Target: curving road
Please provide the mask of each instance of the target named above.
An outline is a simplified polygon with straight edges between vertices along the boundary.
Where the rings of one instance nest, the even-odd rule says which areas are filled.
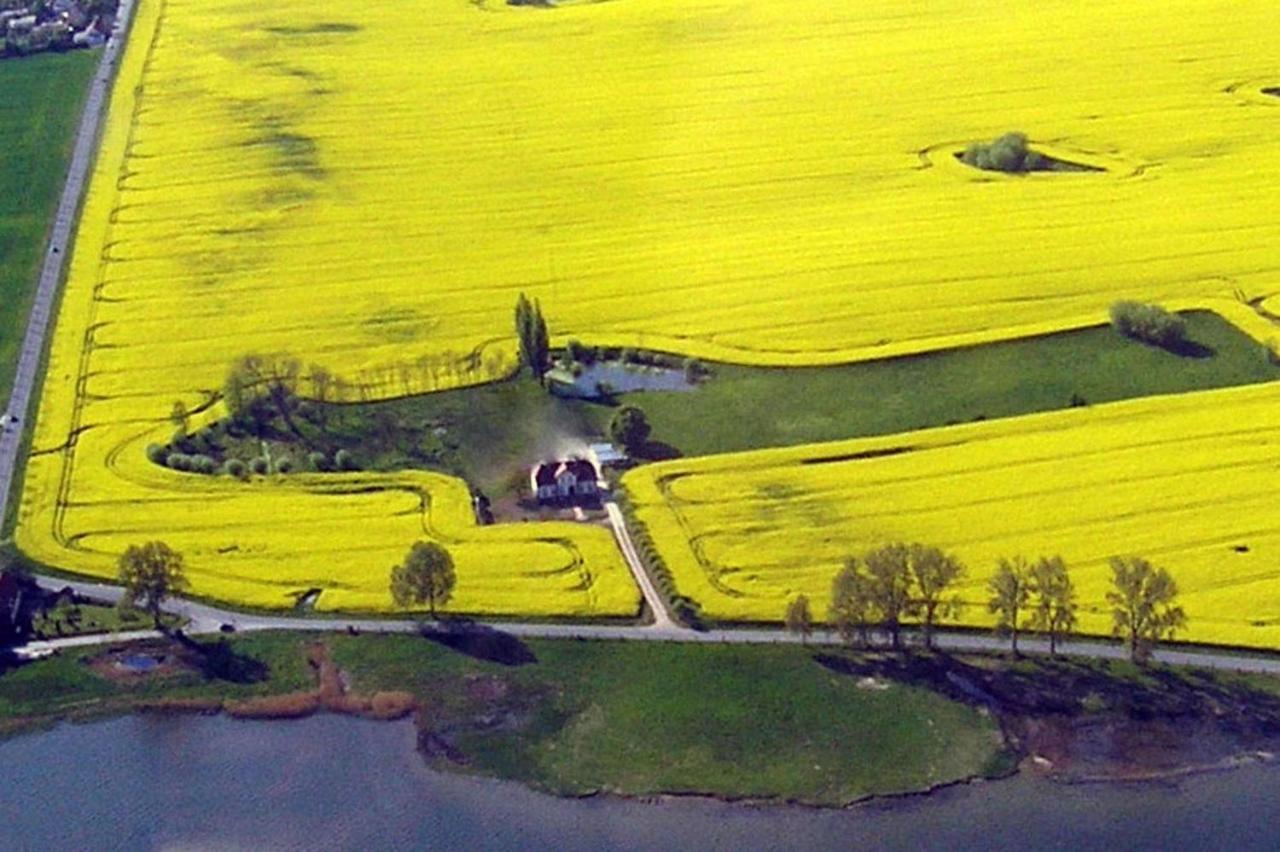
[[[696,631],[674,623],[639,625],[560,624],[493,622],[482,626],[523,638],[538,638],[740,644],[797,644],[802,639],[778,628],[754,628]],[[237,632],[276,631],[351,632],[383,634],[410,634],[420,632],[423,621],[346,618],[305,618],[241,613],[183,599],[166,601],[166,610],[189,620],[188,634],[216,634],[227,624]],[[1280,656],[1171,648],[1159,648],[1153,658],[1161,663],[1265,674],[1280,675]],[[934,634],[939,649],[954,652],[1008,652],[1009,642],[986,635],[954,631],[939,631]],[[1128,659],[1127,649],[1120,644],[1088,639],[1075,639],[1059,643],[1059,652],[1064,655],[1117,660]],[[32,643],[17,650],[31,655],[54,649],[157,636],[153,631],[71,638]],[[122,589],[108,584],[60,580],[41,576],[37,582],[51,591],[69,586],[83,596],[109,602],[119,601]],[[1048,640],[1026,635],[1020,637],[1020,651],[1031,654],[1048,654]],[[839,645],[834,634],[819,632],[809,639],[810,645]]]
[[[38,379],[47,334],[56,307],[58,291],[80,203],[93,162],[101,124],[105,114],[117,60],[123,49],[135,5],[134,0],[121,0],[117,17],[117,25],[103,48],[97,72],[91,82],[75,140],[68,176],[58,205],[18,363],[11,395],[0,432],[0,519],[5,518],[13,480],[19,463],[18,456],[23,432],[21,419],[26,417]],[[9,417],[19,418],[15,426],[9,423]]]

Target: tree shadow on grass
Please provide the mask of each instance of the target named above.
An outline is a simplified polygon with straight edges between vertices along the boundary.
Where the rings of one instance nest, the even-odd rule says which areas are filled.
[[[533,650],[517,637],[488,626],[465,619],[449,619],[441,622],[439,626],[425,625],[420,630],[422,637],[455,651],[477,659],[506,666],[519,666],[538,662]]]
[[[929,689],[965,703],[985,705],[998,712],[1030,716],[1056,714],[1074,716],[1087,712],[1090,704],[1102,700],[1110,709],[1136,720],[1153,719],[1212,718],[1225,728],[1247,729],[1269,735],[1280,734],[1280,695],[1256,687],[1243,680],[1195,669],[1154,666],[1137,669],[1107,666],[1095,661],[1073,659],[1027,658],[981,667],[944,654],[846,654],[818,652],[813,660],[830,671],[847,676],[882,678]]]
[[[680,458],[683,454],[675,447],[665,442],[649,440],[645,442],[643,446],[633,452],[633,457],[639,460],[657,462]]]
[[[1169,344],[1162,347],[1169,352],[1180,357],[1196,359],[1206,359],[1214,356],[1218,353],[1213,347],[1190,340],[1183,340],[1178,342]]]
[[[184,649],[184,662],[198,670],[207,679],[242,684],[258,683],[267,679],[271,673],[269,667],[259,659],[243,654],[237,653],[224,637],[210,642],[197,641],[179,632],[174,637]]]

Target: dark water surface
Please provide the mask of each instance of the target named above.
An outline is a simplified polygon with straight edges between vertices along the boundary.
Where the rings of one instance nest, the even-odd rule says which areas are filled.
[[[563,800],[538,794],[514,784],[435,773],[425,768],[413,750],[413,726],[325,716],[289,723],[247,722],[223,718],[158,718],[136,716],[82,726],[69,726],[0,743],[0,847],[8,849],[237,849],[362,850],[446,848],[466,850],[831,849],[1264,849],[1280,847],[1280,767],[1261,766],[1164,785],[1066,787],[1027,778],[959,787],[933,795],[838,811],[751,807],[687,800],[656,804],[597,799]]]

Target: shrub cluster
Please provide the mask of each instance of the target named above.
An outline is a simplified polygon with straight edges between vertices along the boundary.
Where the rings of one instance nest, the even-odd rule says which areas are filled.
[[[1158,305],[1127,301],[1119,301],[1112,305],[1110,312],[1111,324],[1116,331],[1125,336],[1151,344],[1167,348],[1177,347],[1186,341],[1186,324],[1184,319]]]
[[[1009,132],[990,143],[971,143],[961,155],[961,161],[968,165],[985,170],[1016,173],[1048,170],[1051,166],[1051,161],[1043,155],[1030,149],[1026,135],[1018,132]]]
[[[567,341],[561,362],[566,369],[574,370],[576,365],[587,367],[601,361],[612,361],[641,366],[650,366],[672,370],[683,369],[688,373],[690,363],[695,364],[694,370],[699,377],[707,375],[709,371],[698,359],[683,359],[679,356],[629,347],[592,347],[573,339]]]
[[[165,465],[171,469],[184,472],[190,472],[206,474],[213,474],[217,469],[217,464],[214,459],[206,455],[192,455],[176,452],[171,452],[165,458]]]

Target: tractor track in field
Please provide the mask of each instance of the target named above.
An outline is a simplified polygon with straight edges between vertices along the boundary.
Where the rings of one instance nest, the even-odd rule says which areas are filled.
[[[17,425],[6,424],[0,431],[0,519],[6,515],[25,429],[22,425],[31,407],[31,399],[39,382],[39,374],[47,337],[55,313],[66,260],[85,187],[93,164],[118,62],[123,53],[135,6],[135,0],[122,0],[117,17],[117,25],[105,44],[82,111],[67,177],[58,205],[40,271],[39,279],[20,354],[10,398],[4,413],[20,419]]]

